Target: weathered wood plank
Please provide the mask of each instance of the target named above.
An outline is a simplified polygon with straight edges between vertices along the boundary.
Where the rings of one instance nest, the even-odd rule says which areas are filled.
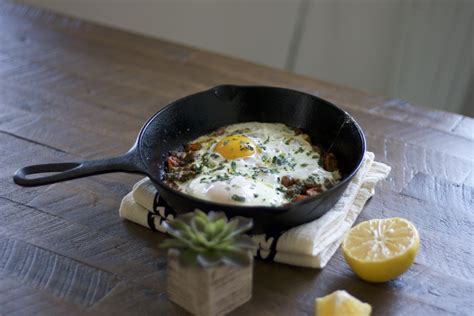
[[[444,179],[440,179],[428,174],[421,173],[417,173],[414,177],[402,191],[402,194],[424,201],[455,210],[457,214],[469,217],[469,215],[473,216],[472,211],[474,208],[474,188],[465,184],[455,183]]]
[[[256,310],[261,310],[260,304],[274,308],[276,314],[280,314],[278,307],[282,310],[281,315],[306,315],[312,313],[314,306],[314,299],[328,294],[339,289],[344,289],[373,306],[373,315],[416,315],[423,311],[428,311],[436,315],[441,314],[452,315],[456,314],[448,304],[444,304],[448,309],[442,307],[443,303],[425,300],[421,296],[416,298],[396,290],[391,283],[376,285],[360,281],[349,275],[342,274],[340,270],[336,271],[329,269],[330,265],[321,271],[301,268],[291,268],[278,264],[262,264],[255,267],[255,288],[254,297],[257,292],[262,296],[255,298],[247,306],[243,305],[242,310],[251,310],[253,303],[257,306]],[[469,307],[461,306],[459,310],[466,311]],[[296,303],[286,304],[287,299]]]
[[[119,280],[118,277],[107,271],[103,271],[52,252],[17,240],[0,236],[0,270],[1,272],[43,291],[50,293],[56,297],[85,307],[90,307],[101,299],[111,291],[117,284]]]
[[[108,108],[95,106],[87,102],[61,94],[54,93],[20,83],[14,84],[10,81],[7,83],[0,79],[0,92],[3,98],[0,100],[1,112],[5,113],[10,109],[15,109],[67,123],[73,126],[81,128],[87,127],[88,130],[93,132],[101,137],[115,139],[118,141],[128,137],[135,136],[143,123],[143,117],[133,117],[125,113],[119,113]],[[156,111],[160,108],[158,103],[152,111]],[[141,114],[142,112],[136,111]]]
[[[28,285],[1,272],[0,273],[0,313],[3,315],[10,315],[29,316],[33,314],[38,315],[63,315],[67,316],[84,315],[86,310],[75,304],[66,302],[44,291]],[[96,315],[99,313],[91,312],[87,313],[91,315]]]
[[[4,131],[39,143],[44,144],[62,151],[72,153],[86,158],[99,157],[103,157],[105,153],[115,153],[115,155],[126,152],[133,143],[132,136],[128,145],[118,141],[111,141],[98,136],[87,129],[87,127],[81,128],[53,119],[32,114],[27,112],[4,108],[5,110],[0,113],[0,131]]]
[[[271,85],[282,86],[297,89],[320,96],[338,104],[353,108],[367,109],[379,105],[383,98],[371,96],[369,94],[359,91],[318,80],[309,78],[299,75],[288,76],[287,72],[282,70],[278,70],[265,66],[259,65],[236,58],[232,58],[210,53],[205,51],[198,51],[190,56],[188,62],[197,65],[203,65],[218,73],[232,73],[240,78],[262,85]],[[342,89],[345,93],[339,93]]]
[[[472,139],[474,138],[474,119],[469,117],[464,116],[459,122],[452,130],[453,133]],[[474,150],[472,147],[470,155],[474,156]]]
[[[382,105],[374,108],[369,111],[371,113],[398,121],[431,128],[436,129],[471,139],[474,139],[474,121],[459,114],[429,110],[430,109],[411,105],[411,104],[406,101],[396,99],[389,100]],[[469,132],[464,132],[464,128],[471,131]],[[464,121],[463,126],[459,127],[462,121]]]
[[[132,315],[190,315],[188,313],[170,301],[169,301],[164,292],[158,291],[152,288],[148,288],[137,284],[131,284],[123,282],[113,289],[111,293],[92,308],[91,311],[109,314]]]
[[[79,224],[72,223],[37,209],[3,199],[0,208],[2,215],[0,219],[0,233],[7,237],[16,239],[48,250],[53,248],[56,253],[85,263],[111,273],[118,274],[127,279],[141,278],[146,274],[149,280],[141,280],[157,289],[163,289],[164,283],[156,282],[164,272],[156,269],[166,258],[162,250],[143,247],[123,238],[119,238],[96,231]],[[156,242],[164,237],[155,234]]]

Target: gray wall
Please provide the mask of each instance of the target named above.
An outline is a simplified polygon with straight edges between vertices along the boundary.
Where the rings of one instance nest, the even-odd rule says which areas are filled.
[[[174,0],[22,0],[28,3],[49,8],[56,11],[117,27],[235,56],[381,95],[405,99],[415,104],[429,106],[433,108],[473,115],[472,93],[473,85],[473,39],[474,1],[466,0],[288,0]]]

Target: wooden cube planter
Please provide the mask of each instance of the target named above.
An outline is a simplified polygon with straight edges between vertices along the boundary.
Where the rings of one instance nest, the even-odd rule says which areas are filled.
[[[179,263],[177,253],[170,250],[168,254],[167,289],[169,299],[195,315],[222,315],[229,312],[251,299],[252,292],[253,266],[253,258],[248,266],[240,267],[221,265],[210,268],[183,266]]]

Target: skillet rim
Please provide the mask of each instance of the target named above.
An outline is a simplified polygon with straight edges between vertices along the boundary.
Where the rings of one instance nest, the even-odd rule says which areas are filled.
[[[147,176],[157,185],[173,192],[182,198],[188,199],[192,202],[201,203],[208,203],[217,210],[224,210],[230,207],[244,211],[251,209],[261,212],[265,211],[277,213],[282,213],[300,205],[304,205],[321,198],[329,195],[341,187],[346,185],[360,169],[366,153],[366,139],[365,134],[357,121],[346,111],[332,103],[315,95],[310,94],[306,92],[288,88],[275,86],[255,85],[244,85],[222,84],[203,91],[197,92],[183,97],[171,102],[155,113],[145,122],[140,131],[136,140],[135,146],[141,161],[147,172]],[[223,87],[242,88],[277,89],[289,92],[303,94],[320,101],[345,114],[345,120],[349,119],[355,126],[361,140],[362,152],[357,162],[356,168],[342,180],[334,186],[327,190],[315,196],[309,197],[297,202],[291,202],[286,206],[241,205],[220,203],[198,198],[182,192],[171,187],[162,181],[161,177],[156,177],[153,173],[149,172],[149,165],[143,157],[141,147],[143,134],[154,119],[163,113],[170,110],[179,103],[185,100],[201,94],[205,94],[211,92],[215,93],[218,88],[225,88]]]

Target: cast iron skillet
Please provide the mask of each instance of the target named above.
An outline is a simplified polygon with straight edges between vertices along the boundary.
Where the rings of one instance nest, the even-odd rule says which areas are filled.
[[[335,204],[362,163],[366,147],[364,134],[356,121],[344,111],[332,104],[315,96],[290,89],[271,87],[222,85],[178,100],[170,104],[151,117],[141,130],[136,142],[128,152],[121,156],[102,160],[34,165],[18,169],[14,176],[15,183],[22,186],[37,186],[99,174],[113,172],[139,173],[150,177],[163,199],[178,212],[190,211],[196,208],[206,211],[223,211],[229,216],[241,215],[254,219],[254,233],[265,231],[278,231],[316,219],[324,214]],[[169,187],[163,181],[165,160],[171,150],[176,150],[197,137],[229,124],[248,121],[265,122],[278,122],[303,129],[311,136],[312,142],[332,151],[336,156],[343,179],[339,184],[319,195],[283,207],[239,206],[216,203],[192,197]],[[26,176],[48,172],[59,172],[52,175],[32,178]]]

